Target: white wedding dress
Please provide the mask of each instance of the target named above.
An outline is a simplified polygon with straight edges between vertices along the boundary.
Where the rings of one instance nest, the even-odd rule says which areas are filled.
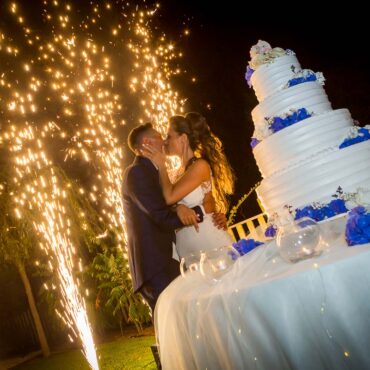
[[[232,239],[227,231],[217,228],[213,223],[212,214],[204,214],[203,222],[199,223],[199,231],[197,232],[193,226],[184,227],[176,232],[176,247],[179,257],[183,257],[200,254],[200,252],[232,244]],[[183,198],[179,203],[183,204],[190,208],[194,207],[198,205],[202,205],[205,195],[212,190],[212,185],[211,181],[204,182]]]

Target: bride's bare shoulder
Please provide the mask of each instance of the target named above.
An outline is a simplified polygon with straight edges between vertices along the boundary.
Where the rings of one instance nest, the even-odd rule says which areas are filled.
[[[189,169],[193,168],[202,171],[208,171],[209,173],[210,167],[208,161],[202,158],[197,158],[189,167]]]
[[[203,179],[204,180],[208,180],[206,179],[210,178],[211,170],[209,163],[204,159],[200,158],[195,161],[189,167],[188,172],[192,174],[196,174],[199,176],[200,174]]]
[[[194,161],[190,167],[196,167],[201,169],[205,169],[209,170],[210,169],[210,165],[209,165],[208,161],[202,158],[196,158],[198,159]]]

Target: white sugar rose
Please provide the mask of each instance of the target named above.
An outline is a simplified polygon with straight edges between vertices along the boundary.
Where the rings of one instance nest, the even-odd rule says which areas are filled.
[[[268,61],[269,58],[266,55],[262,54],[257,54],[249,63],[250,67],[254,70],[255,70],[260,66],[264,64]]]
[[[360,188],[359,187],[355,193],[350,193],[344,196],[345,204],[348,209],[352,209],[358,206],[363,206],[369,209],[370,207],[370,189]]]
[[[325,85],[325,78],[322,72],[317,72],[315,73],[316,75],[317,80],[321,85]]]
[[[262,40],[259,40],[257,44],[253,46],[252,47],[250,51],[250,55],[252,59],[256,57],[256,56],[260,54],[264,54],[269,51],[271,50],[271,48],[270,44]]]
[[[286,53],[284,49],[277,47],[273,48],[270,52],[269,50],[269,56],[272,58],[274,58],[286,55]]]
[[[269,127],[268,125],[261,125],[257,127],[256,126],[254,133],[253,132],[253,137],[257,139],[258,141],[262,141],[263,140],[272,134],[272,132]]]
[[[295,212],[292,213],[291,207],[284,207],[278,211],[277,216],[275,219],[276,224],[278,227],[293,223],[294,222]]]
[[[273,49],[271,47],[267,42],[260,40],[259,42],[251,48],[250,53],[251,57],[251,61],[249,63],[250,67],[255,70],[260,66],[267,63],[272,62],[276,58],[285,55],[286,53],[284,49],[277,47]]]
[[[358,205],[361,205],[366,207],[370,206],[370,190],[368,189],[363,188],[359,188],[356,194],[355,195],[355,200]]]
[[[346,135],[345,139],[349,139],[356,138],[358,135],[358,127],[352,126],[348,129],[347,135]]]

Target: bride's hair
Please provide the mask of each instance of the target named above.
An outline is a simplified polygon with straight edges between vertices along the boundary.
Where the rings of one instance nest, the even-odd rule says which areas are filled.
[[[209,164],[211,168],[214,193],[213,194],[217,205],[220,211],[226,212],[228,208],[227,194],[233,194],[235,177],[232,169],[224,153],[221,141],[217,136],[213,134],[204,117],[200,114],[196,112],[188,112],[185,116],[177,115],[170,118],[169,123],[176,132],[180,134],[186,134],[188,138],[190,147],[194,151],[196,156],[205,159]]]

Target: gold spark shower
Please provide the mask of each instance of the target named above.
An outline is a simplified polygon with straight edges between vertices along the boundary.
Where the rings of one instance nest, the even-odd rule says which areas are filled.
[[[146,118],[154,124],[156,129],[164,136],[167,131],[167,123],[170,116],[182,113],[185,100],[180,98],[178,93],[172,89],[170,81],[172,76],[180,74],[182,72],[179,67],[173,68],[172,61],[182,57],[182,53],[177,50],[174,44],[166,40],[166,35],[162,34],[159,39],[155,38],[148,24],[148,19],[154,15],[157,9],[149,11],[139,11],[133,14],[133,28],[134,36],[128,46],[135,58],[134,66],[135,74],[131,79],[130,84],[131,90],[139,94]]]
[[[52,125],[46,126],[40,134],[28,124],[23,127],[11,127],[10,132],[5,132],[4,137],[10,142],[9,151],[14,154],[15,164],[15,174],[14,181],[18,186],[19,192],[13,196],[16,207],[15,213],[18,218],[22,218],[22,211],[26,209],[37,214],[33,222],[35,229],[44,239],[39,245],[49,257],[49,269],[58,273],[62,298],[61,304],[63,312],[56,311],[58,315],[71,330],[75,338],[79,337],[82,343],[84,355],[92,369],[99,369],[91,329],[86,312],[85,302],[79,293],[80,285],[78,279],[74,279],[72,272],[75,270],[74,261],[76,257],[76,250],[69,237],[71,233],[71,222],[66,211],[66,189],[63,189],[44,148],[42,136],[46,134],[49,129],[55,129]],[[69,337],[73,342],[73,337]]]
[[[71,141],[87,160],[89,156],[87,149],[95,139],[94,145],[103,148],[95,152],[105,168],[99,176],[109,183],[106,189],[106,201],[112,209],[121,200],[115,189],[120,189],[121,153],[117,146],[117,140],[107,128],[107,125],[115,126],[114,115],[120,107],[117,102],[118,96],[112,94],[112,89],[101,87],[106,82],[113,88],[114,77],[109,71],[109,58],[99,52],[105,47],[98,48],[91,36],[77,37],[73,31],[74,26],[67,27],[72,17],[66,13],[71,11],[71,5],[63,5],[63,12],[57,17],[45,7],[42,15],[50,23],[55,18],[57,23],[52,23],[50,35],[40,37],[25,25],[25,18],[19,15],[20,11],[16,4],[11,4],[10,9],[16,20],[22,24],[26,42],[22,51],[27,57],[27,61],[21,58],[10,60],[4,59],[9,68],[1,77],[1,99],[2,107],[7,107],[2,112],[4,125],[10,126],[10,130],[2,135],[1,142],[10,143],[10,149],[16,163],[14,180],[19,186],[21,196],[15,196],[14,201],[17,205],[15,212],[16,217],[22,217],[22,207],[26,206],[35,211],[34,227],[43,237],[42,249],[50,256],[50,269],[55,261],[62,295],[62,311],[57,313],[70,328],[75,337],[80,336],[85,356],[93,370],[98,367],[90,326],[87,318],[84,300],[78,293],[78,283],[73,277],[75,248],[69,239],[71,225],[63,203],[66,192],[59,188],[57,178],[54,173],[43,143],[45,137],[55,136],[56,122],[64,129],[60,131],[61,139],[72,137]],[[20,48],[13,45],[11,38],[1,33],[0,49],[13,57],[20,56]],[[112,215],[109,220],[117,227],[118,222],[123,223],[123,212],[117,212],[120,217],[119,221]],[[87,119],[88,125],[80,131],[81,122]],[[32,174],[34,179],[28,183],[22,180]],[[58,2],[54,1],[51,6],[59,7]],[[94,202],[94,193],[90,192],[90,197]],[[42,127],[42,121],[48,121]],[[81,106],[84,114],[80,113]]]
[[[75,246],[71,244],[69,220],[65,205],[65,193],[53,170],[53,162],[61,163],[81,158],[96,172],[89,190],[81,189],[99,209],[109,228],[117,236],[118,245],[127,261],[127,254],[125,250],[125,223],[121,194],[123,153],[118,134],[120,126],[124,125],[123,113],[125,105],[122,99],[127,78],[123,75],[122,68],[135,69],[135,77],[130,78],[129,86],[139,99],[144,115],[154,123],[159,131],[164,134],[169,116],[181,112],[184,102],[172,88],[170,82],[172,76],[180,73],[180,68],[171,68],[171,61],[181,56],[174,44],[168,43],[165,36],[156,39],[150,29],[149,22],[157,10],[132,9],[128,4],[118,1],[114,3],[90,2],[81,13],[84,19],[79,19],[79,12],[72,3],[44,0],[40,15],[47,31],[38,32],[30,25],[20,6],[15,3],[8,4],[8,10],[12,16],[13,23],[5,30],[0,30],[0,56],[3,68],[0,77],[0,112],[2,119],[2,132],[0,144],[10,145],[12,160],[16,161],[14,180],[19,184],[19,194],[14,196],[16,217],[22,217],[22,208],[31,207],[35,214],[34,228],[43,236],[42,249],[57,262],[61,290],[63,294],[62,311],[58,312],[75,335],[81,338],[86,356],[92,368],[97,368],[94,346],[83,299],[79,294],[72,272],[76,255]],[[135,61],[121,56],[128,44]],[[130,42],[124,39],[125,31],[130,37]],[[31,182],[31,172],[35,176]]]

